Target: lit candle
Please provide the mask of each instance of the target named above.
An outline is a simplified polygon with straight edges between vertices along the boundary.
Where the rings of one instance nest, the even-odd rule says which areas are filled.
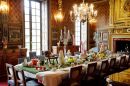
[[[70,11],[70,16],[72,16],[72,11]]]
[[[94,14],[95,18],[97,15],[97,11],[95,11]]]
[[[93,14],[93,6],[94,8],[93,4],[91,4],[90,9]]]

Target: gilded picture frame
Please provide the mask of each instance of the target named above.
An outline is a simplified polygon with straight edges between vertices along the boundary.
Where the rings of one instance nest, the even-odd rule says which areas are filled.
[[[111,4],[111,7],[115,7],[114,12],[114,17],[115,15],[114,19],[114,23],[119,24],[117,23],[124,22],[126,22],[130,20],[130,10],[127,9],[130,9],[130,1],[128,0],[115,0],[114,4]],[[112,10],[111,8],[110,10]],[[112,14],[111,15],[112,17]],[[124,24],[125,23],[123,23],[123,24]]]
[[[130,0],[125,0],[121,3],[123,3],[122,7],[123,6],[122,8],[124,12],[127,16],[130,16]]]

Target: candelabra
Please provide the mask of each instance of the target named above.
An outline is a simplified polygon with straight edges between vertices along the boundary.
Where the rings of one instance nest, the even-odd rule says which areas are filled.
[[[62,36],[62,31],[61,29],[60,41],[63,42],[64,46],[64,54],[66,57],[66,46],[70,39],[70,34],[69,29],[67,34],[66,32],[66,27],[64,25],[64,34]]]

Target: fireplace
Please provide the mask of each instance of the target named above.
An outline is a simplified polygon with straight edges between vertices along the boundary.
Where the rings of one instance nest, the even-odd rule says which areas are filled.
[[[122,51],[126,52],[125,49],[126,45],[128,45],[128,50],[130,53],[130,38],[113,38],[113,50],[115,54],[117,51]]]

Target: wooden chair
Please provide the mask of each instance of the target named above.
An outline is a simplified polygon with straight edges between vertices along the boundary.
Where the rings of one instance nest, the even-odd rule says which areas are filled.
[[[49,57],[51,54],[51,52],[49,51],[45,51],[44,50],[43,55],[45,55],[45,57]]]
[[[28,61],[29,63],[30,59],[29,57],[25,57],[23,58],[18,58],[18,64],[22,64],[20,63],[24,62],[24,59],[27,59],[27,63]]]
[[[126,67],[126,56],[122,56],[120,59],[119,64],[116,65],[116,71],[119,72],[125,70],[126,69],[125,65]]]
[[[66,80],[62,81],[62,83],[58,86],[81,86],[81,78],[82,66],[78,66],[76,67],[72,67],[69,74],[69,78]]]
[[[110,62],[108,69],[108,73],[109,75],[115,73],[115,68],[116,62],[116,58],[112,58],[111,57]]]
[[[33,80],[27,81],[26,82],[23,70],[19,69],[15,67],[14,69],[16,78],[16,86],[44,86],[42,84],[37,82],[38,81]]]
[[[14,69],[13,65],[6,63],[7,78],[8,86],[12,85],[15,86],[16,86],[16,80],[15,76]]]
[[[129,54],[127,61],[127,65],[126,65],[128,69],[130,66],[130,56]]]
[[[103,78],[107,76],[108,64],[108,60],[103,60],[101,63],[99,71],[96,71],[96,79],[98,80],[96,80],[99,86],[103,86],[101,85],[105,84],[105,79]]]
[[[35,59],[37,56],[36,57],[36,52],[34,51],[30,51],[29,54],[30,61],[31,59]]]
[[[75,57],[76,55],[80,55],[80,52],[74,52]]]
[[[51,64],[51,59],[53,59],[53,64],[55,59],[57,62],[58,65],[58,59],[57,61],[58,57],[59,56],[54,56],[56,55],[52,56],[50,51],[44,51],[43,54],[45,57],[48,57],[47,62],[48,64],[48,59]]]
[[[85,86],[93,85],[94,86],[95,82],[95,77],[97,64],[96,62],[94,63],[92,63],[88,64],[87,69],[85,74],[85,78],[84,76],[83,74],[81,81],[82,79],[82,85]]]

